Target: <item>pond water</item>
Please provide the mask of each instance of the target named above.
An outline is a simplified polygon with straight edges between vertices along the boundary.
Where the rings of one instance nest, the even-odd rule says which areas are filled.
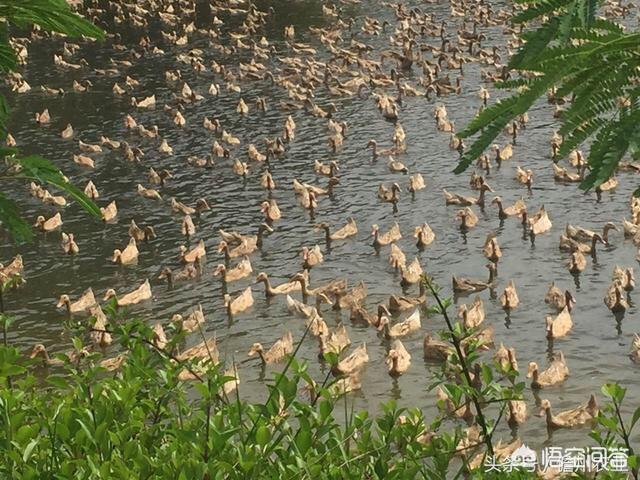
[[[297,340],[304,332],[304,322],[288,313],[283,295],[266,301],[261,284],[253,286],[255,306],[229,323],[224,307],[221,282],[210,273],[222,259],[216,252],[219,228],[254,233],[262,218],[259,207],[266,194],[259,184],[265,165],[252,162],[246,182],[232,172],[232,159],[246,160],[246,144],[264,145],[264,139],[280,136],[284,120],[290,113],[297,124],[296,137],[285,154],[270,163],[277,188],[273,194],[283,213],[260,252],[251,256],[254,273],[267,272],[274,283],[285,281],[302,268],[301,247],[319,244],[325,253],[324,263],[312,268],[312,285],[344,277],[352,286],[363,279],[369,291],[365,305],[370,309],[401,291],[400,278],[387,263],[388,246],[378,254],[371,246],[370,227],[375,223],[385,230],[398,221],[404,237],[399,243],[410,261],[416,254],[425,270],[450,293],[452,274],[480,278],[487,276],[482,248],[487,232],[496,231],[504,254],[499,264],[498,293],[513,278],[522,304],[506,319],[497,297],[482,291],[488,323],[494,325],[496,342],[515,347],[521,370],[532,360],[545,366],[552,352],[562,350],[572,373],[568,381],[541,394],[559,411],[586,401],[604,382],[617,381],[628,388],[627,411],[639,401],[638,368],[627,358],[634,331],[640,331],[633,291],[630,308],[619,325],[602,301],[614,265],[635,267],[636,248],[617,231],[575,284],[565,265],[568,255],[558,249],[559,236],[568,222],[598,231],[609,220],[622,230],[621,219],[628,215],[628,198],[640,181],[634,174],[621,173],[619,187],[597,202],[594,195],[554,182],[549,146],[552,132],[558,125],[551,106],[540,103],[530,113],[530,121],[517,140],[513,158],[486,176],[490,185],[509,205],[523,195],[531,213],[544,204],[554,227],[531,244],[516,219],[500,222],[494,205],[477,212],[480,224],[463,235],[454,217],[457,207],[445,206],[442,189],[469,195],[469,174],[453,175],[458,153],[449,149],[449,135],[436,129],[432,113],[436,104],[443,103],[459,129],[479,110],[480,67],[476,62],[465,65],[461,94],[433,99],[405,97],[399,117],[407,136],[407,151],[401,158],[411,173],[422,173],[428,186],[413,198],[403,191],[397,213],[376,198],[379,183],[399,182],[406,191],[408,176],[389,172],[384,156],[373,162],[366,142],[375,138],[382,147],[390,146],[394,125],[382,118],[372,98],[330,97],[323,87],[316,89],[314,102],[324,107],[333,101],[338,108],[335,118],[349,124],[344,146],[334,155],[328,147],[326,123],[303,110],[288,112],[277,107],[287,92],[269,82],[242,80],[240,94],[225,90],[223,80],[209,71],[198,74],[176,60],[176,54],[202,47],[205,66],[214,61],[236,69],[238,57],[222,55],[195,33],[187,46],[160,44],[167,54],[141,58],[115,76],[97,76],[92,69],[108,67],[110,58],[125,59],[129,54],[115,51],[109,42],[83,46],[74,59],[86,58],[91,67],[75,71],[53,67],[53,54],[61,50],[62,40],[32,43],[24,76],[34,89],[25,94],[8,94],[12,109],[10,131],[24,151],[50,157],[80,187],[93,180],[101,194],[100,207],[116,199],[119,211],[117,223],[104,224],[86,216],[74,202],[62,209],[63,231],[74,233],[81,252],[77,256],[65,256],[60,246],[60,233],[38,234],[33,244],[14,246],[6,236],[0,251],[4,263],[17,253],[24,255],[26,287],[7,295],[6,309],[18,318],[9,340],[25,348],[41,341],[53,352],[69,349],[71,339],[64,327],[65,313],[55,309],[59,295],[79,296],[89,285],[101,299],[108,287],[125,293],[150,278],[154,298],[131,309],[132,313],[151,322],[167,323],[174,313],[184,313],[200,302],[207,317],[206,332],[217,335],[222,357],[239,363],[240,395],[250,400],[263,398],[264,384],[280,366],[261,368],[257,359],[247,360],[247,352],[254,341],[269,345],[290,329]],[[439,367],[422,360],[423,333],[445,328],[441,317],[423,317],[422,332],[402,340],[412,356],[410,371],[396,380],[387,375],[384,359],[389,345],[373,329],[351,325],[348,312],[325,311],[322,316],[331,327],[343,320],[355,345],[366,341],[371,361],[362,373],[362,390],[349,396],[356,408],[376,412],[382,402],[395,398],[401,406],[419,406],[430,416],[435,413],[435,394],[426,390]],[[213,207],[197,221],[198,231],[191,244],[203,239],[208,250],[205,276],[170,288],[157,276],[163,266],[178,267],[181,216],[173,213],[168,200],[172,197],[189,204],[204,196]],[[275,10],[263,32],[278,52],[268,67],[283,68],[279,57],[291,55],[281,34],[285,25],[295,25],[297,39],[318,48],[317,59],[327,60],[327,51],[307,29],[308,25],[327,26],[332,20],[323,16],[319,2],[274,2]],[[545,315],[551,313],[543,300],[550,281],[575,292],[574,329],[567,337],[550,345],[545,337]],[[322,198],[313,219],[299,205],[291,186],[293,179],[325,185],[326,178],[314,175],[314,161],[338,161],[340,182],[332,198]],[[115,151],[94,155],[95,170],[82,169],[71,160],[79,152],[77,140],[98,144],[101,135],[139,145],[146,154],[140,164],[129,163]],[[206,156],[217,137],[202,126],[203,117],[218,118],[226,130],[241,138],[242,145],[231,149],[231,159],[217,159],[214,169],[198,169],[185,162],[191,155]],[[185,81],[205,99],[185,107],[186,127],[177,129],[162,108],[178,90],[165,82],[164,71],[180,67]],[[154,225],[159,238],[140,247],[138,264],[124,268],[109,261],[113,250],[127,245],[129,220]],[[394,11],[375,0],[363,0],[360,4],[345,6],[343,16],[353,18],[358,28],[366,15],[395,24]],[[158,125],[161,134],[175,150],[171,156],[158,153],[156,140],[143,140],[124,129],[123,118],[128,113],[145,126]],[[142,83],[133,93],[139,99],[155,93],[158,103],[155,109],[135,110],[127,96],[115,97],[110,88],[128,74]],[[315,223],[342,224],[352,216],[360,228],[357,236],[325,248],[323,234],[314,229]],[[148,167],[169,169],[174,176],[161,190],[163,202],[144,199],[135,192],[138,183],[148,186]],[[15,190],[27,219],[55,214],[20,186]],[[531,445],[540,446],[547,436],[544,420],[534,416],[520,428],[519,435]],[[550,444],[569,447],[585,445],[587,429],[556,431]],[[317,361],[317,341],[308,337],[299,352],[319,381],[326,371]],[[420,253],[413,243],[412,228],[426,221],[434,229],[436,241]],[[448,23],[448,34],[453,42],[460,19],[449,17],[449,1],[420,6]],[[358,33],[355,38],[373,47],[372,59],[389,46],[390,29],[380,37]],[[479,27],[488,37],[486,46],[499,45],[503,61],[507,56],[503,27]],[[534,170],[535,180],[531,193],[514,179],[516,165]],[[50,126],[37,127],[32,118],[46,107],[53,117]],[[71,91],[60,97],[44,96],[38,87],[45,84]],[[90,79],[94,86],[86,93],[71,92],[72,81]],[[255,276],[228,285],[234,295],[253,283]],[[240,96],[250,105],[251,113],[243,117],[234,111]],[[61,139],[60,132],[70,122],[77,133],[73,141]],[[255,110],[256,97],[265,96],[270,107],[266,114]],[[206,94],[212,81],[223,87],[218,98]],[[525,391],[530,412],[537,412],[531,389]],[[405,79],[414,85],[421,74],[416,68]],[[505,7],[501,2],[491,2],[496,10]],[[493,98],[500,96],[487,84]],[[239,54],[247,62],[249,53]]]

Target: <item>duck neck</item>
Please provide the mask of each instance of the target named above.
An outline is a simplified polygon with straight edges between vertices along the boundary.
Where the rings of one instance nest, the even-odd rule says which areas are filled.
[[[257,352],[260,358],[263,365],[266,365],[267,362],[263,352],[261,349]]]

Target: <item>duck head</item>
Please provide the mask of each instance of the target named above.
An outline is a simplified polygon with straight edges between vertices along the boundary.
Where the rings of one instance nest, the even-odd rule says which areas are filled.
[[[65,306],[69,305],[70,301],[70,299],[68,295],[66,294],[62,294],[64,295],[61,295],[58,302],[56,306],[57,308],[61,308],[64,306]]]

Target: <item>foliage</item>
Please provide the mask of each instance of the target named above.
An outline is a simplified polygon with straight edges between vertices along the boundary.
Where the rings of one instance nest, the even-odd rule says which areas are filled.
[[[599,8],[605,3],[601,0],[515,0],[526,7],[511,20],[515,23],[538,27],[523,30],[522,37],[525,43],[509,61],[508,68],[512,79],[496,83],[497,88],[517,88],[516,93],[499,101],[477,115],[457,136],[464,138],[479,134],[469,149],[463,153],[455,172],[461,173],[486,149],[512,120],[528,111],[537,100],[549,91],[554,91],[554,99],[572,98],[562,117],[562,125],[558,133],[564,138],[558,156],[565,156],[588,139],[592,141],[588,158],[589,173],[580,185],[584,189],[596,187],[611,177],[622,158],[629,152],[637,159],[640,155],[640,111],[638,98],[639,92],[637,70],[640,65],[640,33],[626,31],[621,25],[597,16]]]
[[[0,26],[0,70],[6,73],[17,72],[18,61],[9,40],[9,28],[14,27],[25,29],[35,24],[47,31],[65,34],[72,37],[85,36],[102,39],[104,33],[94,25],[72,12],[66,0],[0,0],[0,16],[4,21]],[[29,180],[52,185],[66,193],[78,201],[85,210],[99,219],[100,212],[96,205],[81,191],[74,187],[50,161],[38,156],[19,157],[17,148],[0,148],[0,156],[5,159],[6,169],[0,176],[1,180]],[[20,216],[17,203],[0,192],[0,220],[5,228],[17,242],[29,240],[32,236],[31,226]],[[6,99],[0,94],[0,141],[4,141],[7,136],[7,125],[9,110]]]

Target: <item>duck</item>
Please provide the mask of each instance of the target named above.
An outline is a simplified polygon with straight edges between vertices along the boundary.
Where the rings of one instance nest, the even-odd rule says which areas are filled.
[[[130,237],[129,243],[123,250],[115,249],[113,253],[112,262],[117,263],[121,265],[128,265],[132,264],[137,263],[139,253],[136,242],[135,238]]]
[[[483,253],[485,257],[493,263],[497,263],[502,256],[501,250],[497,240],[497,234],[494,232],[490,232],[487,236],[483,248]]]
[[[399,201],[400,185],[397,183],[392,183],[391,187],[387,187],[383,184],[380,184],[378,190],[378,197],[382,202],[396,203]]]
[[[315,159],[314,169],[315,173],[329,177],[336,177],[336,173],[340,170],[336,161],[332,161],[326,164],[322,163]]]
[[[555,318],[551,316],[546,316],[546,334],[548,339],[554,339],[566,336],[572,328],[573,324],[571,316],[568,307],[566,306]]]
[[[519,304],[519,298],[516,290],[514,281],[510,280],[505,288],[505,289],[500,297],[500,301],[504,310],[509,312],[515,309]]]
[[[409,173],[408,172],[408,169],[403,162],[400,161],[395,159],[391,156],[389,156],[387,164],[388,168],[391,172],[401,172],[405,174]]]
[[[244,249],[247,250],[251,248],[257,249],[262,248],[264,233],[271,233],[275,230],[265,223],[263,223],[258,227],[258,231],[256,235],[243,235],[235,231],[227,232],[219,228],[218,232],[223,241],[230,245],[244,245]],[[237,256],[236,254],[231,256]]]
[[[372,148],[372,156],[374,160],[380,156],[390,156],[398,154],[397,150],[395,148],[379,149],[377,141],[373,139],[368,141],[366,148]]]
[[[363,302],[367,295],[367,289],[364,281],[360,281],[348,292],[340,290],[335,290],[335,300],[332,307],[333,310],[337,310],[350,308]]]
[[[69,139],[73,137],[74,133],[74,132],[73,128],[71,124],[68,124],[65,128],[61,133],[61,138],[65,139]]]
[[[204,240],[201,239],[195,247],[188,251],[187,246],[181,245],[179,249],[180,251],[180,258],[181,262],[186,263],[194,263],[200,261],[200,259],[206,256],[206,250]]]
[[[143,241],[148,241],[156,238],[155,229],[150,225],[140,228],[132,218],[128,231],[129,236],[134,239],[138,242]]]
[[[98,191],[94,183],[90,180],[89,181],[83,191],[86,196],[93,200],[96,200],[100,196]]]
[[[461,230],[465,231],[476,226],[479,220],[477,216],[469,207],[464,207],[466,208],[460,210],[456,212],[455,218],[461,221],[460,228]]]
[[[286,282],[274,287],[270,283],[268,274],[264,272],[260,272],[256,278],[255,283],[264,283],[265,287],[265,296],[268,297],[274,297],[272,296],[287,294],[301,290],[301,283],[294,281],[290,281]],[[307,275],[305,271],[305,275]]]
[[[53,216],[46,220],[43,215],[38,216],[34,224],[34,227],[39,229],[44,232],[48,232],[53,231],[60,228],[63,223],[60,212],[58,212]]]
[[[395,339],[387,356],[385,362],[387,365],[388,371],[391,376],[399,376],[405,373],[409,369],[411,362],[411,356],[399,339]]]
[[[271,223],[280,219],[281,217],[281,213],[279,208],[275,200],[272,199],[267,201],[263,201],[261,204],[261,211],[265,216],[266,221]]]
[[[628,268],[624,269],[615,264],[612,275],[612,280],[619,283],[626,292],[632,291],[635,287],[635,279],[634,272],[633,268]]]
[[[380,304],[377,308],[377,314],[373,314],[368,312],[364,305],[358,303],[358,304],[351,305],[350,312],[350,320],[354,323],[358,323],[372,326],[378,329],[383,322],[383,319],[390,315],[390,313],[384,304]]]
[[[507,348],[501,343],[494,356],[498,368],[501,372],[506,373],[511,370],[518,373],[518,366],[516,358],[515,350],[513,347]]]
[[[564,234],[561,234],[559,246],[560,250],[567,251],[579,251],[582,253],[588,253],[595,257],[596,253],[596,246],[598,242],[605,244],[604,240],[599,234],[595,234],[590,240],[590,244],[585,244],[571,238]]]
[[[138,194],[144,198],[150,199],[153,200],[162,200],[162,197],[158,191],[154,189],[149,189],[144,187],[140,184],[137,184],[137,190]]]
[[[541,406],[546,418],[547,428],[550,430],[561,428],[571,428],[592,422],[595,418],[599,411],[595,395],[592,394],[588,402],[573,409],[561,412],[555,415],[552,413],[550,401],[547,399],[542,400]]]
[[[382,332],[385,338],[390,339],[405,336],[417,331],[420,330],[421,326],[420,312],[417,307],[412,314],[408,316],[405,320],[390,327],[390,321],[387,316],[383,316],[380,320],[378,327],[378,330]]]
[[[413,194],[422,189],[427,188],[423,177],[419,172],[410,176],[409,179],[408,191]]]
[[[527,403],[523,400],[510,400],[507,402],[508,412],[507,422],[509,426],[514,427],[518,425],[522,424],[526,421],[528,417],[527,412]]]
[[[548,231],[552,228],[552,224],[548,216],[548,214],[543,204],[538,212],[531,217],[526,217],[527,211],[525,210],[522,215],[527,218],[523,218],[523,223],[525,223],[525,219],[529,229],[530,233],[537,236]]]
[[[416,246],[420,249],[424,248],[431,244],[435,239],[435,235],[429,224],[425,222],[419,226],[415,227],[413,236],[417,239],[416,242]]]
[[[118,212],[116,202],[115,200],[111,202],[105,207],[100,207],[100,210],[103,221],[110,222],[114,221],[117,216]]]
[[[46,109],[42,111],[44,112],[36,112],[35,116],[35,120],[38,125],[44,125],[50,123],[51,119],[51,117],[48,109]]]
[[[554,171],[554,177],[555,181],[565,183],[574,183],[582,181],[582,176],[576,173],[569,172],[566,168],[560,166],[553,162],[552,164]]]
[[[426,333],[423,342],[424,359],[430,360],[445,361],[454,351],[453,347],[448,343],[432,337],[430,333]]]
[[[575,275],[580,273],[586,269],[587,261],[583,253],[578,250],[574,250],[571,255],[571,257],[567,264],[569,272]]]
[[[220,264],[214,269],[213,274],[215,276],[220,276],[224,284],[227,283],[239,280],[250,275],[253,271],[249,258],[245,256],[233,268],[227,269],[224,264]]]
[[[114,289],[108,289],[103,299],[105,301],[111,298],[115,298],[117,307],[135,305],[152,297],[151,287],[148,279],[146,279],[138,288],[120,297],[117,296]]]
[[[258,355],[262,361],[263,365],[281,362],[289,356],[293,351],[293,336],[291,332],[287,332],[270,347],[266,353],[260,343],[254,343],[249,351],[248,356],[252,357],[253,356]]]
[[[346,329],[344,325],[341,324],[333,330],[329,330],[325,334],[318,337],[320,348],[319,357],[323,358],[325,353],[332,353],[339,355],[352,344],[351,343]]]
[[[61,295],[57,304],[56,307],[59,308],[65,307],[69,315],[79,313],[86,313],[97,304],[93,290],[89,286],[78,299],[72,302],[70,301],[70,297],[66,294]]]
[[[355,373],[362,369],[365,364],[369,362],[369,356],[367,350],[366,343],[364,343],[359,346],[350,354],[341,360],[332,367],[332,372],[336,375],[350,375]]]
[[[181,225],[181,232],[185,237],[189,238],[196,234],[196,227],[190,215],[185,215],[182,220]]]
[[[401,248],[392,242],[389,255],[389,264],[396,270],[406,267],[406,257],[404,253]]]
[[[288,293],[286,297],[286,302],[289,312],[300,317],[309,319],[318,316],[321,308],[321,304],[324,303],[331,305],[332,303],[330,299],[324,294],[320,294],[316,296],[316,303],[315,307],[294,299]]]
[[[170,267],[164,267],[158,277],[160,279],[166,279],[169,286],[171,289],[176,283],[180,282],[195,279],[200,276],[200,271],[197,267],[192,264],[188,264],[181,270],[175,273]]]
[[[480,193],[478,197],[465,196],[449,192],[445,189],[443,189],[443,193],[445,200],[445,204],[448,205],[471,206],[474,205],[484,206],[485,202],[485,196],[486,192],[493,192],[493,190],[486,182],[481,185],[480,189]]]
[[[72,158],[74,162],[75,163],[80,166],[93,169],[94,167],[95,169],[95,164],[94,160],[90,157],[85,155],[76,155],[74,154]]]
[[[232,299],[229,294],[224,294],[224,302],[227,312],[229,316],[233,316],[245,311],[252,307],[254,303],[251,286],[249,286],[239,295],[235,298]]]
[[[634,337],[634,338],[632,342],[631,350],[629,356],[631,360],[635,363],[640,363],[640,335],[636,333],[635,332]]]
[[[419,259],[416,256],[413,261],[408,265],[399,265],[400,272],[401,276],[401,285],[406,287],[407,286],[420,282],[423,272]]]
[[[357,234],[358,230],[357,225],[354,219],[351,216],[347,221],[347,222],[344,226],[332,232],[331,231],[329,225],[325,223],[318,224],[316,227],[317,228],[325,231],[325,241],[328,245],[333,241],[342,240],[348,238]]]
[[[186,318],[183,317],[183,315],[177,313],[172,316],[171,321],[173,324],[177,325],[179,330],[189,333],[196,331],[204,325],[205,321],[204,313],[201,305],[199,303],[191,312],[187,314]]]
[[[377,248],[393,243],[401,239],[402,237],[399,226],[396,221],[389,231],[382,234],[379,233],[379,228],[377,224],[372,225],[371,237],[374,237],[373,245]]]
[[[474,292],[481,291],[488,288],[493,288],[496,275],[496,266],[492,262],[486,265],[489,271],[489,277],[488,281],[475,280],[461,277],[452,276],[452,283],[454,292]]]
[[[148,179],[151,184],[164,186],[167,179],[173,178],[172,174],[166,169],[163,169],[158,172],[151,166],[148,173]]]
[[[569,370],[566,364],[565,358],[563,353],[560,351],[554,355],[554,359],[546,370],[540,372],[537,363],[533,362],[529,362],[527,377],[532,379],[531,385],[532,389],[538,389],[550,387],[564,382],[569,375]]]
[[[68,233],[62,232],[61,236],[62,240],[61,244],[64,252],[69,255],[74,255],[79,253],[79,248],[75,240],[73,233]]]
[[[577,302],[576,301],[572,294],[567,290],[564,292],[555,285],[555,282],[551,282],[548,290],[544,300],[545,304],[549,305],[553,307],[558,311],[562,311],[566,306],[570,313]]]
[[[29,355],[29,359],[41,358],[43,367],[56,366],[61,366],[65,364],[65,361],[59,358],[51,358],[44,344],[39,343],[39,344],[34,345]],[[79,351],[74,350],[64,355],[74,364],[78,364],[83,357],[88,353],[86,349]]]
[[[484,306],[482,300],[479,296],[476,296],[473,302],[469,305],[463,304],[458,307],[457,314],[463,320],[463,324],[466,329],[472,329],[479,326],[485,320],[485,315]]]
[[[520,183],[526,186],[531,189],[533,181],[533,171],[530,169],[524,169],[517,165],[516,170],[516,175],[515,179]]]
[[[607,307],[613,313],[620,313],[625,311],[629,308],[629,304],[624,295],[624,288],[619,282],[614,280],[609,287],[604,298],[604,302]]]
[[[494,204],[498,206],[498,213],[499,219],[504,220],[511,216],[518,216],[522,215],[525,210],[526,212],[526,205],[523,199],[518,200],[511,206],[504,208],[502,200],[500,196],[495,196],[490,204]]]
[[[178,354],[175,357],[178,362],[185,362],[191,360],[203,360],[210,361],[215,364],[219,363],[219,354],[216,337],[206,339],[194,346],[189,348]]]
[[[301,253],[303,260],[303,270],[309,270],[324,261],[324,257],[320,248],[319,245],[315,245],[315,246],[311,248],[304,246]]]
[[[598,234],[595,232],[575,225],[567,224],[565,232],[568,237],[580,242],[589,242]],[[604,244],[609,244],[609,232],[612,230],[619,231],[617,226],[612,222],[607,222],[603,227],[602,233],[600,236]]]

